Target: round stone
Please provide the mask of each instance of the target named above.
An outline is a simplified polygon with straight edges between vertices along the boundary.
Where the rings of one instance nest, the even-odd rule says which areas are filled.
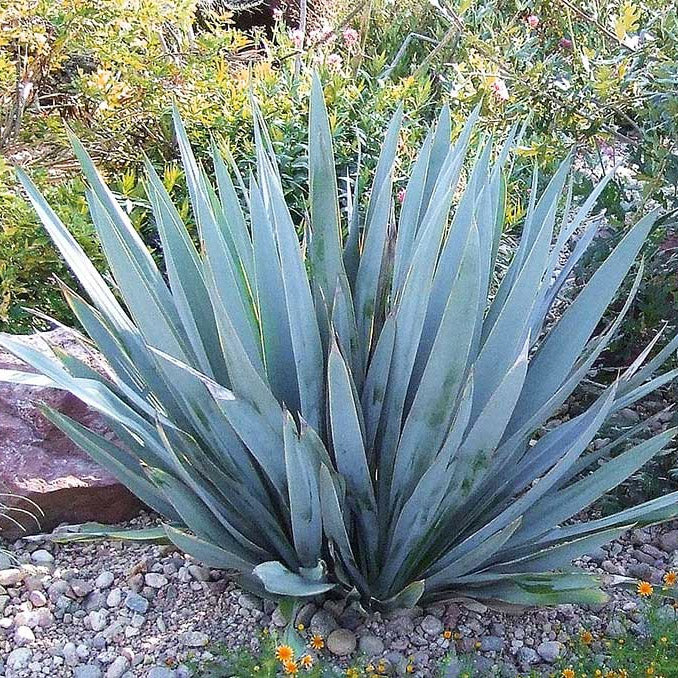
[[[54,560],[54,556],[50,552],[45,549],[39,549],[31,553],[31,559],[34,563],[39,564],[51,564]]]
[[[327,638],[327,647],[330,652],[338,656],[343,656],[348,655],[355,651],[357,643],[356,637],[354,633],[347,629],[337,629],[332,631]]]
[[[155,572],[151,572],[146,574],[144,580],[146,585],[152,588],[157,589],[162,588],[168,584],[168,579],[163,575]]]
[[[106,600],[106,605],[112,608],[117,607],[121,604],[122,600],[122,591],[118,588],[113,588],[108,594]]]
[[[149,605],[149,601],[142,596],[134,592],[130,592],[127,596],[124,603],[127,608],[133,611],[141,614],[145,614],[148,609]]]
[[[332,631],[338,629],[338,624],[335,618],[330,613],[325,610],[319,610],[312,616],[310,624],[311,633],[319,635],[325,638],[329,636]]]
[[[101,589],[107,589],[113,584],[114,580],[114,575],[109,571],[102,571],[95,580],[94,584],[96,588]]]
[[[537,648],[537,652],[543,660],[549,663],[553,663],[560,657],[563,647],[559,641],[547,641],[541,643]]]
[[[91,629],[96,632],[101,631],[106,627],[107,617],[107,612],[104,610],[97,610],[89,613],[88,618],[90,625]]]
[[[524,646],[519,648],[516,655],[518,660],[521,665],[530,665],[535,664],[539,662],[539,656],[535,650],[529,647]]]
[[[93,586],[91,582],[85,580],[79,579],[74,579],[70,581],[71,589],[76,597],[85,597],[93,590]]]
[[[421,627],[424,632],[429,635],[433,636],[438,635],[442,633],[444,627],[442,621],[436,617],[432,615],[426,615],[421,622]]]
[[[106,672],[106,678],[121,678],[127,671],[130,665],[129,661],[126,657],[122,656],[118,656],[109,666]]]
[[[360,637],[359,642],[359,648],[362,653],[369,657],[373,657],[379,655],[381,655],[384,650],[384,643],[380,638],[374,635],[369,634]]]
[[[174,678],[175,674],[172,670],[166,667],[156,666],[151,668],[147,675],[147,678]]]
[[[481,639],[481,650],[489,652],[500,652],[503,648],[503,640],[496,636],[486,636]]]
[[[6,569],[0,570],[0,586],[9,587],[14,586],[22,581],[24,577],[23,573],[20,569],[16,568],[10,568]]]

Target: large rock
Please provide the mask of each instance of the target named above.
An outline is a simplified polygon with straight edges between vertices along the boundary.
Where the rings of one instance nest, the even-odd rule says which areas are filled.
[[[103,435],[112,437],[101,418],[70,393],[51,388],[0,383],[0,491],[17,497],[2,500],[9,505],[34,511],[27,499],[36,503],[45,515],[38,515],[39,523],[15,510],[10,514],[23,525],[27,534],[51,530],[62,522],[77,523],[92,521],[111,523],[128,519],[137,514],[141,506],[140,502],[112,476],[94,462],[41,414],[39,406],[44,403]],[[17,338],[33,347],[47,350],[46,341],[85,361],[99,371],[105,369],[102,362],[88,352],[64,329]],[[0,369],[31,371],[29,367],[10,354],[0,349]],[[24,533],[15,525],[0,516],[0,536],[14,538]]]

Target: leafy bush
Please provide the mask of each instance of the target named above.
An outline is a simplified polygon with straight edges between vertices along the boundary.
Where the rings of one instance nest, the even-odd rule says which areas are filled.
[[[571,162],[565,161],[538,200],[534,191],[520,245],[495,295],[487,300],[502,227],[505,184],[502,169],[512,144],[511,138],[493,160],[491,143],[481,144],[470,174],[460,181],[475,114],[453,146],[448,108],[426,138],[411,171],[396,227],[392,221],[394,165],[402,113],[399,109],[389,125],[363,218],[354,192],[346,221],[341,220],[330,128],[318,78],[310,95],[307,241],[300,248],[262,117],[255,114],[257,176],[236,189],[218,152],[213,157],[217,190],[197,163],[177,113],[174,120],[202,250],[197,252],[159,177],[148,165],[148,193],[162,244],[167,282],[77,139],[72,141],[90,186],[88,203],[121,303],[25,174],[21,180],[44,224],[94,305],[67,290],[66,296],[82,326],[107,358],[113,372],[110,380],[62,353],[50,358],[7,337],[0,343],[105,416],[120,440],[119,446],[52,410],[49,418],[167,520],[166,536],[209,566],[239,570],[243,585],[263,595],[304,597],[337,591],[384,609],[457,594],[529,604],[604,600],[594,577],[572,571],[571,560],[635,525],[666,520],[678,514],[675,493],[598,520],[568,524],[568,520],[627,477],[670,442],[675,431],[663,432],[597,468],[598,456],[583,455],[605,419],[673,376],[651,378],[678,340],[643,367],[640,359],[581,413],[535,440],[533,432],[561,406],[608,344],[625,315],[594,337],[600,317],[622,283],[658,214],[650,213],[633,227],[559,319],[546,330],[548,312],[567,275],[586,247],[577,246],[558,275],[554,275],[569,236],[582,225],[603,185],[560,227],[552,247],[558,207]],[[33,382],[35,376],[5,371],[2,378]],[[458,182],[464,191],[448,221]],[[247,210],[240,209],[237,191],[244,193]],[[587,227],[584,246],[596,226]]]

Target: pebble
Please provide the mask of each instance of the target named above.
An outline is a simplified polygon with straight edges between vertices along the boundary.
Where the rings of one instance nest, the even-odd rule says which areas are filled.
[[[180,641],[184,646],[193,648],[206,646],[209,642],[209,638],[207,634],[199,631],[194,631],[190,632],[186,632],[181,634],[179,638]]]
[[[6,587],[10,587],[15,585],[19,583],[23,580],[24,576],[21,570],[17,568],[9,568],[7,569],[0,570],[0,586]]]
[[[359,650],[367,656],[370,657],[374,657],[383,653],[384,649],[384,643],[382,639],[374,635],[367,634],[360,637],[359,642]]]
[[[423,631],[429,635],[438,635],[443,632],[444,627],[442,621],[436,617],[432,615],[427,615],[422,619],[421,623],[421,627]]]
[[[121,678],[125,674],[129,667],[130,663],[127,657],[121,656],[117,656],[114,660],[109,666],[105,674],[106,678]]]
[[[558,641],[547,641],[541,643],[537,648],[538,655],[545,661],[549,663],[555,662],[561,655],[564,646]]]
[[[311,632],[314,634],[318,634],[324,638],[328,637],[332,631],[338,629],[338,624],[335,618],[330,613],[325,610],[319,610],[312,616],[310,624]]]
[[[19,647],[11,651],[7,657],[6,666],[11,669],[18,670],[25,668],[28,664],[32,656],[32,651],[28,648]]]
[[[146,678],[174,678],[175,674],[171,669],[164,667],[156,666],[152,667],[148,673]]]
[[[50,564],[54,562],[54,556],[50,552],[45,549],[38,549],[31,553],[31,559],[34,563],[43,565]]]
[[[129,609],[135,612],[142,614],[146,613],[148,609],[149,605],[149,601],[142,596],[134,592],[130,592],[125,599],[124,605]]]
[[[114,576],[112,572],[108,571],[102,571],[97,577],[94,582],[94,586],[98,589],[107,589],[113,584],[114,580]]]
[[[22,625],[17,627],[14,633],[14,641],[17,646],[23,646],[32,644],[35,640],[35,635],[33,631],[30,627],[25,625]]]
[[[356,648],[357,640],[355,634],[351,631],[347,629],[336,629],[329,634],[326,642],[328,650],[333,654],[340,656],[350,655]]]
[[[93,586],[92,582],[80,579],[74,579],[69,582],[70,583],[70,587],[74,595],[80,598],[82,598],[86,596],[93,590]]]
[[[30,592],[29,596],[29,600],[34,607],[44,607],[47,603],[47,598],[43,592],[36,590]]]
[[[92,664],[87,664],[75,667],[73,674],[74,678],[102,678],[102,672],[98,665]]]
[[[156,589],[160,589],[167,585],[168,581],[166,577],[162,575],[157,573],[152,572],[145,575],[144,580],[146,585],[152,588]]]

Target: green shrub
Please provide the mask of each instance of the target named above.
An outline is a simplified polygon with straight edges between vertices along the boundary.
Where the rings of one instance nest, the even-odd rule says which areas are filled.
[[[594,337],[601,316],[624,280],[658,214],[650,212],[633,227],[556,322],[544,327],[553,299],[584,248],[575,249],[562,273],[554,275],[570,235],[583,224],[603,184],[556,230],[558,207],[571,164],[565,161],[540,197],[533,191],[521,242],[496,294],[487,301],[504,220],[505,184],[502,171],[512,140],[494,157],[492,143],[480,143],[470,175],[461,178],[473,117],[453,146],[448,108],[427,137],[413,166],[396,225],[392,222],[394,169],[402,111],[397,111],[387,131],[364,216],[356,196],[341,219],[330,127],[318,79],[311,92],[308,159],[308,216],[304,246],[300,248],[261,115],[256,116],[257,176],[235,189],[220,154],[213,154],[216,190],[194,157],[177,113],[176,130],[201,247],[196,250],[158,175],[148,166],[148,194],[162,245],[167,281],[78,141],[72,140],[90,186],[88,203],[121,300],[115,296],[25,174],[21,180],[44,224],[94,305],[68,290],[65,294],[83,328],[105,355],[115,374],[112,382],[60,352],[52,359],[5,336],[0,343],[104,415],[125,449],[51,410],[49,418],[166,519],[166,536],[209,566],[239,570],[242,585],[263,595],[301,598],[336,591],[377,607],[404,606],[455,594],[527,604],[605,600],[595,578],[572,570],[571,560],[635,525],[666,520],[678,514],[675,493],[596,521],[569,523],[569,519],[617,485],[671,441],[674,430],[656,436],[598,467],[598,456],[583,455],[605,419],[673,376],[652,378],[678,340],[642,368],[640,360],[604,391],[587,410],[535,440],[534,432],[559,409],[612,338],[625,313]],[[31,382],[25,373],[3,372],[2,378]],[[464,189],[449,221],[458,183]],[[239,191],[246,196],[244,212],[236,199]]]

